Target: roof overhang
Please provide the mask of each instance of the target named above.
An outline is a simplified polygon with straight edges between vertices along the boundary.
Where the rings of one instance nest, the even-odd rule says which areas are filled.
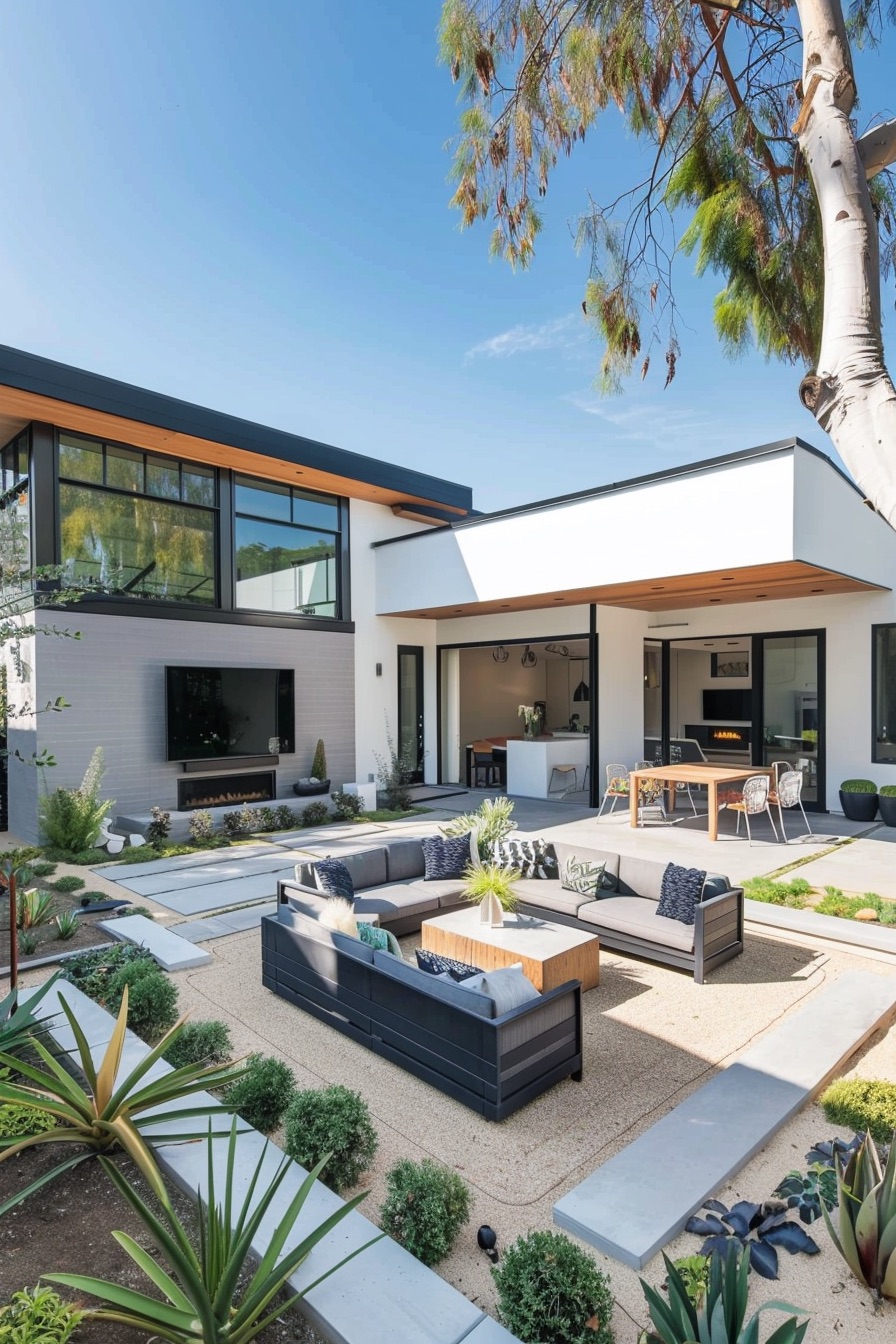
[[[31,421],[47,422],[64,429],[157,452],[290,483],[302,487],[390,506],[419,507],[436,510],[436,517],[414,514],[421,521],[436,521],[466,516],[472,508],[472,493],[468,487],[214,411],[0,345],[0,444],[5,443]]]

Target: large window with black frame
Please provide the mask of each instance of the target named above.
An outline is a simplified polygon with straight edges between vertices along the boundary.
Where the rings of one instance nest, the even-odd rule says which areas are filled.
[[[896,763],[896,624],[873,626],[873,761],[883,763]]]
[[[339,571],[341,521],[339,499],[237,474],[234,480],[235,552],[236,569],[235,606],[241,609],[338,619],[341,614]]]

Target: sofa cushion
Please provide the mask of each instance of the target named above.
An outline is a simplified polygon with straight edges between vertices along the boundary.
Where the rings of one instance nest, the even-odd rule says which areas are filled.
[[[280,921],[303,936],[311,938],[315,942],[331,946],[337,951],[349,956],[355,960],[371,964],[373,960],[373,950],[358,939],[337,931],[328,929],[315,918],[307,916],[293,909],[283,912],[285,908],[281,907]]]
[[[448,1004],[475,1013],[484,1018],[494,1017],[494,1002],[489,996],[479,991],[464,991],[460,983],[423,972],[418,967],[380,951],[373,951],[374,966],[391,979],[412,987]]]
[[[505,967],[492,969],[476,976],[467,978],[460,982],[460,987],[468,991],[476,991],[486,994],[494,1003],[494,1016],[499,1017],[532,1000],[540,998],[539,992],[523,973],[522,963],[515,963]]]
[[[481,968],[442,955],[427,949],[417,948],[415,954],[419,969],[429,974],[436,975],[449,974],[453,980],[460,981],[481,973]]]
[[[342,860],[334,858],[326,858],[316,862],[314,866],[315,882],[319,890],[331,897],[337,897],[348,902],[353,902],[355,893],[353,880],[351,872]]]
[[[419,839],[412,839],[391,842],[386,846],[387,856],[388,882],[408,881],[417,878],[423,878],[425,868],[423,848]]]
[[[316,894],[303,890],[286,888],[285,894],[287,898],[287,902],[279,904],[278,913],[284,919],[284,912],[295,911],[309,918],[318,919],[326,907],[329,898],[325,897],[322,893]]]
[[[385,847],[382,846],[340,856],[351,874],[355,892],[375,886],[379,886],[388,882],[386,852]]]
[[[660,897],[656,911],[657,915],[677,920],[686,926],[695,924],[696,907],[701,899],[707,871],[694,868],[689,868],[670,862],[666,867],[662,880]]]
[[[522,879],[513,886],[519,901],[524,904],[537,907],[548,912],[554,911],[573,917],[577,915],[581,907],[595,898],[564,889],[559,881],[547,883],[540,880]]]
[[[570,853],[560,866],[560,885],[563,890],[579,894],[591,899],[596,899],[599,893],[606,865],[601,861]]]
[[[495,842],[493,849],[493,862],[503,869],[518,870],[523,878],[544,880],[558,879],[558,863],[553,844],[540,838],[529,839],[519,838],[511,838]]]
[[[428,881],[418,880],[407,884],[409,888],[420,893],[421,898],[437,897],[440,906],[449,905],[456,905],[464,902],[463,889],[463,880],[456,878],[451,878]]]
[[[433,836],[423,838],[421,842],[423,848],[425,868],[424,881],[429,881],[450,878],[462,878],[465,870],[470,865],[470,837],[468,833],[457,837]]]
[[[422,916],[439,910],[439,901],[437,893],[429,893],[421,886],[398,883],[364,891],[357,896],[355,902],[355,912],[357,917],[363,914],[375,913],[379,915],[381,924],[388,925],[390,918]]]
[[[646,940],[686,953],[693,953],[694,929],[675,920],[657,915],[654,903],[635,896],[618,896],[589,903],[581,908],[579,916],[583,923],[594,927],[597,932],[603,928]]]
[[[728,877],[720,874],[707,874],[702,893],[701,901],[706,901],[715,896],[721,895],[731,890],[731,885]]]
[[[618,890],[621,895],[636,896],[652,901],[658,901],[661,893],[663,875],[667,863],[638,857],[624,855],[620,857]]]
[[[571,855],[583,859],[605,863],[605,866],[601,881],[601,890],[598,894],[615,891],[619,872],[620,858],[617,853],[591,848],[584,845],[558,841],[553,841],[560,868]]]

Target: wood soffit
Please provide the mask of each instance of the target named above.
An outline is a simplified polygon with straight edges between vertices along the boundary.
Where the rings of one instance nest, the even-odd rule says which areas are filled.
[[[48,422],[64,429],[110,440],[138,448],[292,484],[297,486],[390,506],[403,505],[401,517],[417,517],[411,512],[404,512],[412,503],[433,506],[463,518],[465,511],[421,496],[408,495],[407,489],[390,489],[205,439],[15,388],[1,387],[0,392],[0,426],[6,425],[9,431],[3,438],[4,444],[31,420]],[[420,515],[418,520],[433,526],[433,517]]]
[[[459,616],[487,614],[589,604],[635,609],[650,612],[814,596],[885,590],[881,586],[798,561],[776,563],[701,573],[652,578],[624,584],[604,585],[432,608],[382,612],[389,615],[445,619]]]

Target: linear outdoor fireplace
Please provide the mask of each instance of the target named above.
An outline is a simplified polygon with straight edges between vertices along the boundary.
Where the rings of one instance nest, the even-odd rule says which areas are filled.
[[[177,806],[180,811],[229,805],[266,802],[276,798],[276,775],[273,770],[255,773],[238,773],[208,777],[177,779],[178,791]]]
[[[742,752],[749,752],[751,745],[751,727],[746,724],[693,724],[685,726],[685,736],[696,740],[704,750]]]

